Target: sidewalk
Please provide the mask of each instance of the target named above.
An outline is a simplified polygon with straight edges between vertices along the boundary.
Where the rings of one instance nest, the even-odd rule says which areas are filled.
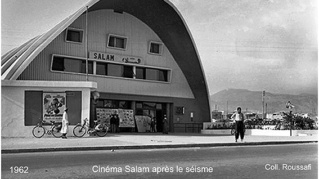
[[[251,135],[245,136],[244,142],[239,142],[235,143],[234,136],[218,136],[198,134],[184,134],[174,133],[166,135],[159,133],[121,133],[119,134],[108,134],[104,137],[87,136],[82,138],[68,137],[68,139],[55,138],[50,136],[45,136],[42,138],[2,138],[1,143],[2,153],[40,152],[61,151],[109,150],[128,149],[145,149],[168,148],[202,147],[232,146],[253,145],[265,145],[282,144],[305,143],[318,142],[318,135],[308,136],[249,136]]]

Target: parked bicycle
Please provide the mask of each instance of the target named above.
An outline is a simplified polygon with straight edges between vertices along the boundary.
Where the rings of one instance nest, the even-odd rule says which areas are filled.
[[[107,135],[108,130],[108,126],[104,123],[100,123],[96,120],[95,122],[94,120],[94,126],[93,128],[89,128],[88,125],[88,119],[85,119],[83,124],[81,125],[80,123],[75,126],[73,130],[73,132],[74,136],[79,137],[83,137],[86,133],[91,134],[95,134],[100,137],[103,137]]]
[[[51,135],[51,133],[54,137],[59,138],[62,136],[62,133],[60,133],[62,126],[62,124],[57,122],[53,121],[48,122],[48,121],[43,120],[35,126],[32,131],[33,136],[37,138],[39,138],[43,137],[45,133],[49,135]],[[45,125],[46,124],[51,125],[49,129],[47,129],[42,125]]]

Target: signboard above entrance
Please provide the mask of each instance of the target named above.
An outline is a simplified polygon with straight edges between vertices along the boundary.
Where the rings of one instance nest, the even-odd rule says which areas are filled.
[[[100,60],[111,61],[125,63],[142,64],[144,64],[144,62],[141,57],[127,56],[115,54],[108,53],[96,52],[89,52],[89,58],[92,59]]]

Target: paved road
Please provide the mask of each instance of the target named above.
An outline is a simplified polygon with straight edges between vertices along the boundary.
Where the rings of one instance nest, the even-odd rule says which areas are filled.
[[[233,178],[287,178],[291,179],[296,178],[310,179],[314,178],[318,178],[318,148],[317,144],[296,144],[293,145],[253,146],[227,147],[180,149],[144,150],[98,151],[68,152],[36,153],[14,154],[2,154],[2,178],[165,178]],[[22,166],[19,172],[28,172],[15,174],[13,166]]]

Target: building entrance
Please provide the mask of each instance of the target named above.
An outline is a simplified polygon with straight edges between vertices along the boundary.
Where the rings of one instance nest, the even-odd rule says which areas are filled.
[[[165,113],[166,115],[166,104],[164,103],[146,102],[136,102],[136,115],[138,115],[149,116],[150,118],[155,120],[155,126],[156,132],[162,132],[163,130],[163,118]]]
[[[91,112],[95,115],[90,119],[90,123],[93,124],[93,121],[101,118],[105,118],[108,123],[110,123],[109,116],[116,111],[119,117],[120,122],[118,127],[120,132],[163,132],[163,122],[164,114],[167,114],[167,103],[150,102],[140,101],[128,101],[122,100],[104,99],[100,99],[95,102],[94,101]]]

